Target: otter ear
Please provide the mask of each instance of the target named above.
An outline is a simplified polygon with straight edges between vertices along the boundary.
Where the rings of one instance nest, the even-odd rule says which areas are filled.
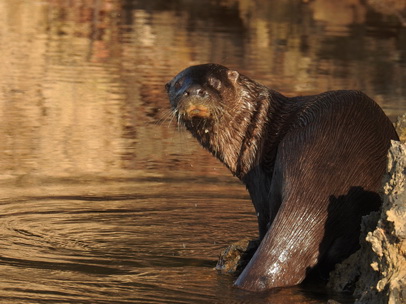
[[[170,82],[169,82],[165,84],[165,88],[167,92],[168,93],[169,93],[170,87]]]
[[[239,73],[236,71],[232,70],[228,70],[227,72],[229,80],[233,82],[234,83],[238,80],[239,76]]]
[[[212,77],[210,77],[209,80],[210,85],[217,90],[220,90],[221,88],[221,81],[219,79]]]

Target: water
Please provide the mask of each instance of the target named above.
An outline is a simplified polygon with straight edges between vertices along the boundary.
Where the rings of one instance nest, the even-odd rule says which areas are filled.
[[[185,132],[168,119],[168,103],[163,87],[178,71],[192,64],[215,62],[229,66],[289,96],[311,94],[333,89],[360,89],[379,102],[391,119],[406,111],[406,29],[392,10],[395,6],[379,11],[373,1],[346,0],[333,5],[328,1],[256,1],[198,1],[40,0],[0,0],[0,186],[0,303],[324,303],[331,297],[344,303],[352,301],[344,296],[327,294],[324,290],[310,290],[299,287],[277,290],[264,294],[253,294],[232,288],[233,277],[218,274],[213,270],[219,252],[231,242],[244,238],[255,238],[257,233],[254,211],[244,188],[221,164],[205,151]]]

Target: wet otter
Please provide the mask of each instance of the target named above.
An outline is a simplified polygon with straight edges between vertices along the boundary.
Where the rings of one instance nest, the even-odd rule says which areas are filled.
[[[398,140],[397,135],[390,121],[374,101],[359,91],[333,91],[315,95],[289,98],[252,80],[237,72],[216,64],[205,64],[187,68],[171,80],[166,86],[172,108],[177,117],[201,144],[228,167],[247,187],[257,213],[261,243],[253,257],[235,283],[240,288],[256,291],[299,284],[315,269],[327,273],[332,267],[357,249],[361,217],[379,208],[381,202],[377,192],[385,167],[387,150],[391,139]]]

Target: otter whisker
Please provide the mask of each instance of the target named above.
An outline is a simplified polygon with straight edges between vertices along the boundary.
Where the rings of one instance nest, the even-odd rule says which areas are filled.
[[[168,117],[172,115],[171,111],[166,111],[162,113],[160,118],[155,121],[154,123],[158,125],[160,125],[168,119]]]
[[[162,125],[164,123],[168,121],[168,128],[172,122],[173,118],[174,118],[175,114],[172,110],[167,109],[163,111],[161,118],[154,122],[154,123],[158,125]]]

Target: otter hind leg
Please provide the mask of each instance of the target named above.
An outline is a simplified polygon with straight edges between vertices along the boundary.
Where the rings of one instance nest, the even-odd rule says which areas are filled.
[[[238,278],[234,285],[243,289],[254,291],[260,291],[278,287],[291,286],[296,285],[302,282],[306,276],[307,272],[317,263],[319,252],[319,245],[323,236],[324,222],[314,219],[311,213],[304,213],[300,216],[295,216],[290,209],[282,205],[281,209],[275,219],[271,227],[262,241],[252,259]]]

